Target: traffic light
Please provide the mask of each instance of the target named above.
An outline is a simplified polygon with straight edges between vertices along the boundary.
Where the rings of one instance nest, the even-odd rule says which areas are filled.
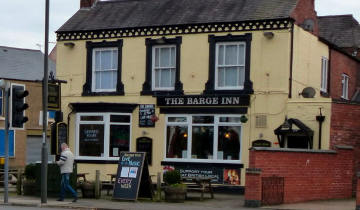
[[[26,91],[24,86],[16,85],[12,85],[11,95],[12,101],[12,127],[21,128],[23,127],[23,123],[27,122],[28,118],[24,115],[24,110],[26,110],[29,106],[23,101],[25,101],[25,97],[28,96],[29,92],[27,90]]]

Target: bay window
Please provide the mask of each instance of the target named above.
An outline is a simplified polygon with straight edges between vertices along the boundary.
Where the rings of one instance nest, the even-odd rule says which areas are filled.
[[[182,161],[184,160],[198,162],[196,161],[223,162],[241,161],[241,127],[240,116],[236,115],[222,116],[224,115],[170,115],[166,117],[166,159]]]
[[[77,116],[77,125],[76,148],[76,157],[79,159],[117,159],[119,156],[121,151],[129,151],[130,146],[131,126],[131,114],[105,113],[79,113]]]

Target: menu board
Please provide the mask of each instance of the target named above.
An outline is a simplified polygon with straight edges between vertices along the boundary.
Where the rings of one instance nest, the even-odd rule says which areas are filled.
[[[67,124],[62,122],[60,122],[56,124],[56,147],[57,145],[56,154],[59,155],[60,155],[62,151],[61,150],[61,144],[64,143],[68,144],[67,137]]]
[[[140,104],[139,107],[139,127],[154,127],[155,125],[155,121],[154,123],[151,119],[155,114],[155,105],[153,104]]]
[[[114,188],[113,197],[115,199],[132,200],[136,200],[139,193],[139,189],[140,185],[149,185],[151,184],[146,182],[149,180],[149,176],[147,164],[144,164],[145,160],[145,153],[141,152],[121,152],[119,161],[118,166],[117,175]],[[148,187],[140,187],[146,189],[151,189]],[[143,193],[144,195],[149,193]]]

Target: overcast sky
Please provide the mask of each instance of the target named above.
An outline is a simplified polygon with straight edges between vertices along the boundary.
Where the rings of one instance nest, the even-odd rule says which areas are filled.
[[[44,16],[45,0],[1,0],[0,15],[0,46],[6,46],[22,48],[39,49],[39,43],[42,49],[44,44]],[[55,31],[79,9],[79,4],[80,0],[50,0],[50,42],[56,42]],[[316,4],[316,9],[319,16],[326,15],[351,14],[360,22],[360,0],[315,0]],[[54,45],[53,43],[49,43],[50,50]]]

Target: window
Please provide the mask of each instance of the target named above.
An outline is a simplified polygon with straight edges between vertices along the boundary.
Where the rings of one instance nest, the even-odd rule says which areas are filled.
[[[325,93],[327,93],[328,85],[328,59],[326,57],[322,57],[322,62],[321,69],[322,67],[321,74],[321,91]]]
[[[241,159],[241,127],[240,116],[234,115],[227,116],[215,115],[175,115],[171,116],[167,116],[166,135],[166,159],[178,160],[195,161],[228,162],[239,162]]]
[[[87,61],[86,82],[83,87],[83,96],[100,95],[124,95],[124,86],[121,80],[121,72],[122,44],[122,40],[111,42],[87,42]]]
[[[348,100],[348,90],[349,76],[345,74],[342,74],[342,96],[340,96],[344,99]]]
[[[93,55],[92,78],[92,92],[105,92],[116,91],[117,75],[117,70],[118,62],[117,58],[118,56],[118,52],[117,48],[94,48],[93,51]]]
[[[176,65],[176,47],[175,45],[172,45],[168,46],[155,46],[153,47],[152,60],[152,90],[174,90],[175,81]]]
[[[0,90],[0,116],[3,116],[3,111],[4,113],[3,108],[3,100],[4,102],[3,92],[4,91]]]
[[[97,114],[82,113],[77,115],[77,130],[76,153],[77,159],[98,159],[100,160],[105,159],[116,160],[116,157],[119,157],[121,151],[129,151],[130,147],[131,123],[131,114],[95,113]]]
[[[146,65],[146,80],[143,85],[142,95],[169,95],[167,94],[176,95],[183,95],[183,86],[180,80],[180,47],[182,40],[181,36],[174,38],[167,38],[153,39],[147,38],[146,41],[147,50]]]
[[[246,42],[225,42],[221,43],[216,43],[216,60],[215,79],[216,83],[215,84],[215,89],[243,89],[244,85],[245,69],[245,54]]]
[[[219,36],[209,35],[209,77],[205,87],[205,94],[253,94],[252,83],[250,80],[250,55],[252,34],[248,33],[243,35],[235,35]]]

